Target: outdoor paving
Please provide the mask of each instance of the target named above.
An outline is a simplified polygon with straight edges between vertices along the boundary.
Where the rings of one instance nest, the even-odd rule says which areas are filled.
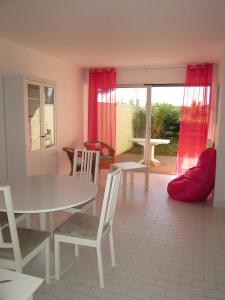
[[[152,173],[169,174],[176,174],[176,159],[178,159],[174,156],[155,156],[156,159],[160,161],[160,164],[156,166],[155,166],[151,164],[150,168],[150,172]],[[138,162],[143,159],[143,155],[141,154],[136,154],[124,153],[122,154],[121,154],[116,157],[116,161],[118,162],[133,161]]]

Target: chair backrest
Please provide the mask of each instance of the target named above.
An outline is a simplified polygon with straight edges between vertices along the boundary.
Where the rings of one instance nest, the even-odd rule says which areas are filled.
[[[10,231],[11,243],[7,242],[4,242],[3,233],[2,235],[2,230],[0,230],[0,248],[12,248],[13,250],[15,261],[16,266],[20,265],[21,259],[21,252],[19,244],[18,234],[17,230],[15,217],[13,209],[13,205],[10,187],[8,186],[0,186],[0,193],[3,194],[3,200],[2,199],[2,197],[0,197],[1,201],[5,201],[4,202],[7,214],[9,230]]]
[[[6,226],[8,226],[8,222],[7,213],[5,212],[0,211],[0,229],[2,229]]]
[[[98,150],[93,148],[91,149],[91,147],[99,148],[99,151],[104,153],[102,155],[106,154],[113,157],[114,158],[115,153],[115,149],[112,148],[112,147],[105,143],[101,141],[86,141],[88,142],[84,142],[84,146],[85,148],[90,150],[96,150],[94,151]],[[106,152],[108,153],[105,153],[105,148],[107,150]]]
[[[114,216],[119,191],[120,181],[122,171],[123,170],[119,169],[114,172],[110,173],[107,175],[107,179],[105,189],[103,200],[102,208],[100,218],[99,226],[98,230],[97,239],[100,239],[105,225],[109,224],[110,223],[112,224]]]
[[[98,151],[94,151],[83,149],[76,149],[75,148],[74,153],[73,176],[74,175],[79,175],[82,179],[87,179],[94,182],[96,184],[98,184],[99,170],[99,160],[100,152]]]

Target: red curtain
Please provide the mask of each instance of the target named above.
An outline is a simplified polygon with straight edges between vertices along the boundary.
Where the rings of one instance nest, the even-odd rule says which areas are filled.
[[[110,69],[93,69],[89,71],[89,86],[88,109],[88,140],[93,141],[101,141],[106,143],[115,149],[116,145],[116,73],[115,69],[111,68]]]
[[[183,174],[187,169],[196,165],[198,159],[202,151],[206,150],[207,135],[208,131],[210,107],[211,103],[212,71],[212,64],[201,64],[197,65],[188,65],[187,68],[183,104],[181,111],[179,141],[178,145],[177,168],[177,174]]]

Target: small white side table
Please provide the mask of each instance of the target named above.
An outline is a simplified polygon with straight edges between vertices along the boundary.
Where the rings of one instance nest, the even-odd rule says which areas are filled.
[[[38,289],[43,282],[43,279],[31,276],[16,272],[3,269],[0,268],[0,299],[3,300],[32,300],[34,292]]]
[[[122,162],[120,163],[114,163],[110,165],[110,171],[114,171],[116,169],[121,168],[123,173],[123,191],[124,195],[126,193],[127,181],[127,172],[130,172],[131,174],[131,183],[133,183],[133,172],[138,171],[144,171],[145,173],[145,190],[148,191],[149,173],[149,171],[148,166],[146,166],[140,163],[132,162]]]

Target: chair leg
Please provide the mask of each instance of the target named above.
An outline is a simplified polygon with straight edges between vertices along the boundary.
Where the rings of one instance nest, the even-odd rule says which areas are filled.
[[[100,287],[100,288],[104,288],[104,284],[103,271],[102,256],[101,249],[101,244],[98,244],[96,249],[97,253],[98,269],[99,273]]]
[[[49,284],[50,282],[50,240],[49,237],[47,241],[46,240],[45,250],[44,248],[45,254],[45,273],[46,283]]]
[[[111,258],[112,266],[115,267],[115,255],[114,246],[113,233],[111,228],[109,235],[110,249],[111,254]]]
[[[26,226],[27,228],[31,228],[31,215],[30,214],[26,214],[25,220],[26,222]]]
[[[79,245],[75,244],[75,256],[78,257],[79,255]]]
[[[93,205],[92,203],[93,207],[93,216],[96,216],[96,197],[93,201]]]
[[[16,261],[16,268],[15,266],[16,272],[22,273],[23,271],[23,269],[20,261],[18,264]]]
[[[60,279],[60,242],[55,238],[54,244],[55,254],[55,279],[58,280]]]

